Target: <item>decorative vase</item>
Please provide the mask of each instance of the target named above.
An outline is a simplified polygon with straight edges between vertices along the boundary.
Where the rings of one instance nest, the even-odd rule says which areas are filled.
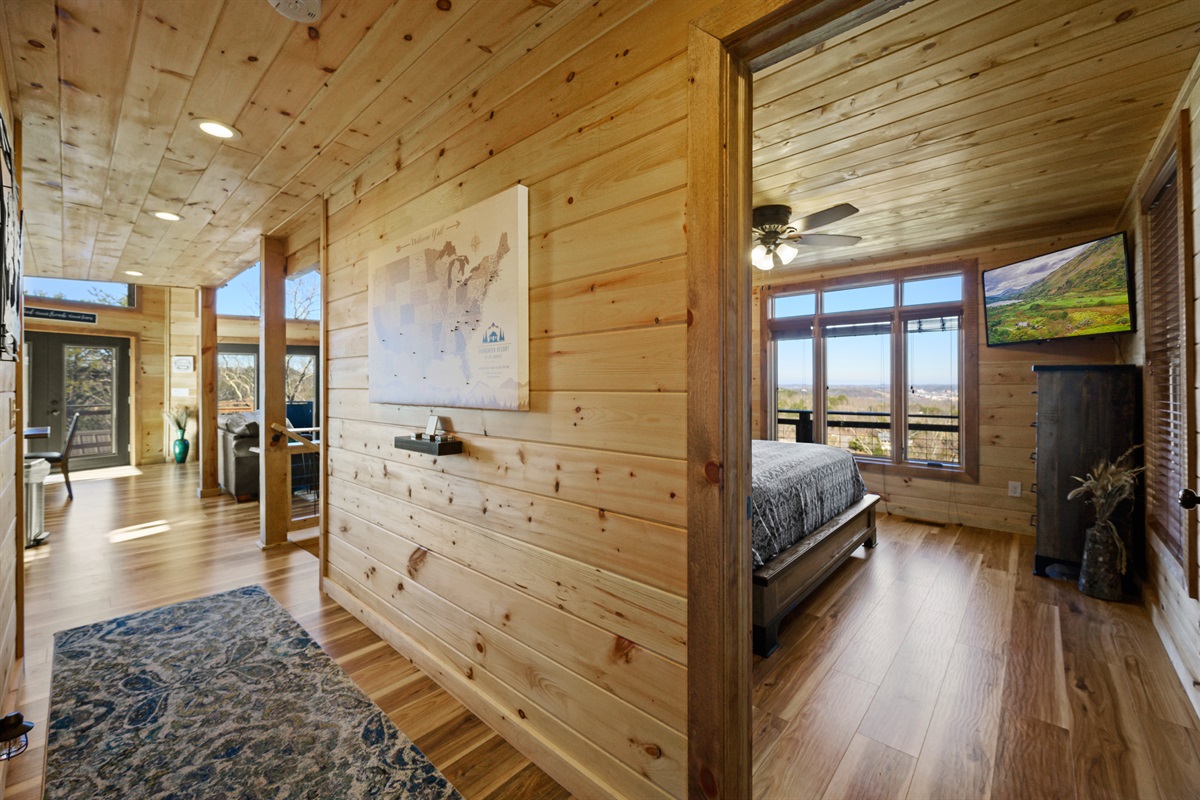
[[[185,436],[185,430],[179,429],[179,438],[173,442],[173,453],[176,464],[183,464],[187,459],[189,451],[189,443]]]
[[[1120,548],[1116,538],[1119,535],[1114,528],[1103,526],[1091,526],[1086,532],[1078,584],[1079,589],[1083,594],[1100,599],[1109,600],[1118,600],[1122,598],[1122,575],[1119,568]]]

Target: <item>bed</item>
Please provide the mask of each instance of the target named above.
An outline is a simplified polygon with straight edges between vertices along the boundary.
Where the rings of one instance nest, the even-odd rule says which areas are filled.
[[[860,546],[876,546],[875,506],[880,496],[867,493],[853,456],[843,450],[824,445],[756,440],[752,442],[752,467],[751,529],[754,569],[752,585],[753,603],[753,651],[764,658],[777,648],[779,622]]]

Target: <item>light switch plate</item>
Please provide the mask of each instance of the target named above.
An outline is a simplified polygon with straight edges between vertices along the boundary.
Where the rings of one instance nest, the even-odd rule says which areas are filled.
[[[1018,481],[1008,481],[1008,496],[1020,498],[1022,494],[1022,484]]]

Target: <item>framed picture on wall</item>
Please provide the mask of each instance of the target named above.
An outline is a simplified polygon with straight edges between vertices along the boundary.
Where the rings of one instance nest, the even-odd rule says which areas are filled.
[[[19,209],[17,180],[15,174],[13,149],[6,122],[0,114],[0,360],[13,361],[17,360],[22,338],[21,302],[22,296],[22,222]]]

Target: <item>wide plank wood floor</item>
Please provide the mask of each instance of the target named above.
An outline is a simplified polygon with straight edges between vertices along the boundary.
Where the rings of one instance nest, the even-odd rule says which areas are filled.
[[[842,798],[1029,798],[1103,800],[1200,798],[1200,726],[1146,612],[1139,605],[1101,602],[1081,595],[1073,584],[1032,576],[1033,537],[956,526],[941,526],[885,517],[881,519],[878,548],[860,552],[794,612],[781,630],[781,649],[754,664],[754,792],[759,799]]]
[[[318,560],[299,546],[289,545],[263,552],[257,548],[258,504],[237,504],[226,496],[202,500],[195,498],[196,465],[149,465],[125,477],[90,479],[87,473],[72,473],[75,501],[68,502],[62,484],[46,486],[47,544],[26,553],[26,669],[15,705],[36,723],[29,751],[10,763],[4,796],[10,800],[35,800],[41,796],[53,633],[63,629],[255,583],[267,589],[427,755],[465,797],[498,800],[569,798],[569,794],[413,665],[318,590]]]

